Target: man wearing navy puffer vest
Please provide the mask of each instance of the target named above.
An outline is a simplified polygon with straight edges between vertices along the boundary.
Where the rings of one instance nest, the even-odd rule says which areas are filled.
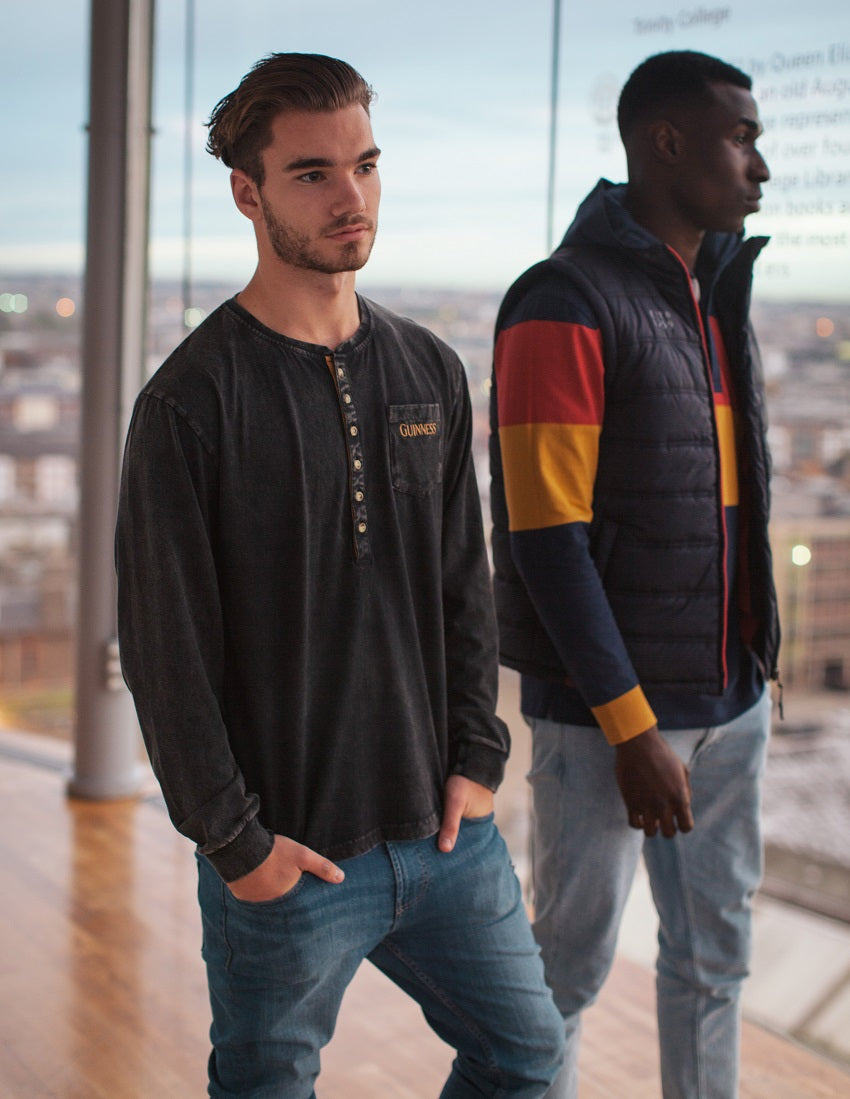
[[[617,117],[629,167],[626,185],[599,181],[551,258],[527,271],[508,292],[497,320],[493,394],[492,453],[495,582],[502,662],[522,672],[522,708],[533,729],[535,931],[568,1038],[565,1065],[549,1095],[575,1099],[581,1011],[595,999],[612,963],[618,929],[638,858],[644,856],[660,921],[657,989],[664,1099],[729,1099],[737,1094],[740,993],[750,954],[750,902],[761,876],[759,793],[769,727],[769,682],[777,677],[778,623],[768,541],[769,471],[760,365],[748,318],[753,264],[766,240],[742,237],[745,217],[757,211],[768,170],[756,144],[762,130],[748,75],[704,53],[671,52],[651,57],[636,69],[622,90]]]

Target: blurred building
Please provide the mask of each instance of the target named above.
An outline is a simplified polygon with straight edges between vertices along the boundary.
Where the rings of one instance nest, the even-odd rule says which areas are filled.
[[[15,293],[16,311],[7,311],[0,326],[0,683],[4,688],[69,684],[72,673],[76,611],[76,534],[78,518],[78,463],[80,407],[78,351],[75,326],[57,326],[56,297],[52,280],[38,280],[38,285],[28,283],[29,293]],[[52,298],[50,312],[44,308]]]
[[[803,690],[850,691],[850,323],[845,310],[807,305],[786,305],[762,309],[759,330],[767,368],[771,450],[774,464],[772,540],[783,627],[783,641],[780,662],[784,684]]]
[[[813,516],[805,519],[776,519],[771,529],[776,577],[783,623],[783,637],[780,663],[783,681],[788,686],[810,690],[850,690],[850,517]]]

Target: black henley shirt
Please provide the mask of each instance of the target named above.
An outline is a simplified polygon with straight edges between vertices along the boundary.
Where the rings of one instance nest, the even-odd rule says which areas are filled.
[[[253,870],[270,852],[274,833],[286,835],[336,860],[356,855],[383,841],[422,838],[439,829],[445,779],[457,772],[495,790],[510,746],[507,731],[495,714],[497,679],[496,632],[478,496],[470,450],[471,410],[465,375],[458,357],[429,331],[360,297],[361,325],[353,337],[333,351],[287,338],[264,327],[232,299],[209,316],[166,361],[138,397],[126,445],[116,541],[120,651],[146,744],[172,819],[229,882]]]

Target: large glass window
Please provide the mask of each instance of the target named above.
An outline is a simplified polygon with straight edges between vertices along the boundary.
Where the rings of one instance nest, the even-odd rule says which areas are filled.
[[[747,232],[772,236],[756,268],[754,320],[764,356],[775,468],[773,541],[786,637],[783,653],[787,722],[776,726],[782,746],[812,732],[812,712],[828,742],[833,776],[850,768],[836,724],[850,705],[850,636],[845,628],[850,584],[850,43],[845,0],[743,0],[641,7],[631,0],[561,5],[555,161],[550,160],[553,0],[435,0],[423,5],[377,0],[243,0],[237,11],[229,0],[182,0],[157,5],[154,66],[148,368],[152,371],[194,323],[249,279],[254,265],[253,233],[229,199],[226,169],[203,151],[209,111],[257,59],[276,49],[331,53],[353,62],[378,92],[372,115],[384,186],[378,242],[359,283],[363,292],[425,322],[458,349],[467,367],[475,404],[475,445],[486,515],[487,404],[493,320],[501,295],[514,278],[555,244],[599,175],[622,180],[625,168],[614,120],[617,91],[635,64],[652,52],[691,47],[724,57],[753,74],[765,132],[760,144],[772,170],[761,213],[749,220]],[[0,699],[18,725],[70,735],[77,518],[71,470],[78,457],[80,277],[83,263],[89,10],[87,0],[44,0],[7,14],[0,37],[5,153],[0,162]],[[549,240],[550,165],[554,170]]]

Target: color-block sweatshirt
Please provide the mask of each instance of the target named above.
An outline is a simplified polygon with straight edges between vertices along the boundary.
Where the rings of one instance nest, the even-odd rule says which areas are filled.
[[[693,277],[677,254],[635,223],[623,205],[624,187],[602,181],[582,205],[559,250],[523,275],[506,295],[497,321],[492,398],[491,464],[495,582],[502,662],[523,672],[523,711],[531,716],[601,727],[612,744],[631,738],[657,722],[664,729],[716,724],[736,716],[756,700],[766,678],[775,676],[779,633],[767,535],[769,470],[760,366],[748,319],[752,265],[765,240],[708,233]]]

